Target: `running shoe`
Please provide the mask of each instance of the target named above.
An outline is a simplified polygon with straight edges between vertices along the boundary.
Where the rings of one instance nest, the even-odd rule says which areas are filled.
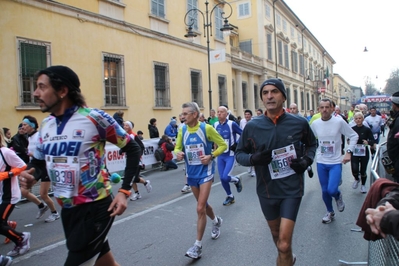
[[[0,255],[0,266],[8,266],[12,264],[12,258],[8,256],[4,256]]]
[[[252,167],[249,167],[248,169],[248,173],[249,175],[252,171]]]
[[[307,170],[309,178],[312,178],[314,175],[314,173],[311,166],[308,166]]]
[[[15,245],[14,249],[6,254],[9,256],[13,257],[18,255],[22,255],[28,252],[30,248],[30,240],[31,234],[28,232],[23,232],[23,239],[19,244]]]
[[[17,222],[15,221],[9,221],[7,222],[9,226],[13,229],[15,229],[17,225]],[[9,238],[5,238],[5,239],[4,243],[7,244],[11,241]],[[0,265],[1,266],[1,263]]]
[[[146,180],[147,184],[145,186],[147,190],[147,191],[149,194],[152,190],[152,188],[150,180]]]
[[[226,199],[223,203],[224,206],[227,206],[232,204],[235,203],[234,195],[233,197],[228,197],[230,196],[226,197]]]
[[[39,210],[37,214],[36,219],[40,219],[45,213],[49,208],[48,205],[44,205],[44,206],[43,208],[39,208]]]
[[[365,186],[363,185],[362,184],[360,191],[361,189],[361,193],[367,193],[367,190]]]
[[[236,182],[235,183],[236,189],[237,187],[237,192],[240,193],[241,192],[243,187],[242,184],[240,177],[237,177],[238,181]]]
[[[185,185],[182,189],[181,191],[183,194],[192,192],[191,189],[191,187],[187,185]]]
[[[335,218],[335,213],[333,212],[327,212],[325,216],[322,219],[322,223],[326,223],[327,224],[332,222]]]
[[[338,199],[336,199],[336,201],[337,207],[339,212],[343,212],[345,208],[345,204],[342,198],[342,192],[341,192]]]
[[[189,248],[185,255],[186,256],[193,259],[197,259],[201,258],[202,254],[202,247],[195,245],[193,247]]]
[[[353,189],[357,189],[360,182],[360,180],[355,180],[352,185],[352,187]]]
[[[46,224],[47,223],[54,222],[54,221],[59,219],[60,217],[59,213],[57,212],[55,213],[51,213],[48,218],[45,219]]]
[[[253,170],[251,173],[251,177],[255,177],[256,175],[255,171]]]
[[[131,193],[130,200],[133,201],[137,200],[141,198],[141,196],[139,192],[135,193]]]
[[[212,239],[217,239],[220,235],[220,228],[222,224],[223,220],[221,217],[217,217],[218,222],[215,224],[213,224],[212,229],[211,235]]]

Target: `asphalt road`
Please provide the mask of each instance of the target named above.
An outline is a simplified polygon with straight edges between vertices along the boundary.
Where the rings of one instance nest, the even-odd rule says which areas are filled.
[[[194,261],[184,256],[185,252],[194,243],[196,236],[196,201],[191,193],[183,195],[180,191],[185,182],[181,164],[178,169],[165,172],[155,171],[146,173],[146,177],[151,180],[153,191],[148,194],[143,185],[138,185],[143,198],[136,201],[129,201],[129,206],[125,213],[117,218],[108,236],[113,253],[120,265],[166,266],[191,265],[213,265],[224,266],[259,265],[274,266],[277,252],[259,205],[255,190],[255,178],[249,176],[245,167],[236,166],[234,172],[242,177],[244,188],[239,195],[232,184],[232,190],[237,201],[229,207],[221,205],[226,196],[217,176],[214,183],[209,200],[217,215],[223,218],[220,239],[212,240],[210,236],[211,226],[209,218],[203,242],[203,258]],[[351,230],[358,228],[355,224],[360,209],[366,195],[352,189],[353,178],[350,173],[350,164],[343,166],[343,181],[341,188],[346,207],[343,213],[336,212],[336,220],[330,224],[322,224],[321,220],[326,212],[316,171],[313,178],[306,177],[306,192],[301,204],[293,239],[293,250],[297,257],[296,266],[342,265],[338,261],[361,262],[367,261],[368,244],[362,237],[362,233]],[[27,254],[14,258],[14,265],[41,266],[63,265],[67,252],[60,220],[48,224],[43,221],[49,213],[39,220],[35,219],[37,208],[31,203],[21,203],[10,217],[18,222],[17,229],[32,232],[31,249]],[[0,243],[0,253],[4,254],[13,248],[13,243],[7,244]],[[114,185],[115,192],[119,185]],[[28,224],[33,226],[23,227]]]

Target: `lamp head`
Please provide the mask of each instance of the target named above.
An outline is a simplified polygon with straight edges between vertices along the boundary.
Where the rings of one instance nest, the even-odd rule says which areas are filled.
[[[184,35],[184,37],[185,37],[189,40],[187,41],[193,42],[195,37],[198,36],[193,32],[192,27],[193,26],[189,26],[187,34]]]

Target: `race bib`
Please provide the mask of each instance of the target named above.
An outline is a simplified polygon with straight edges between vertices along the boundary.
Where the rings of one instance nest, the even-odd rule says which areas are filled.
[[[332,157],[335,153],[335,146],[334,141],[323,140],[325,141],[320,140],[319,143],[321,154],[326,157]]]
[[[270,164],[268,165],[271,178],[274,179],[278,179],[286,177],[296,173],[295,172],[294,170],[290,168],[290,164],[292,159],[296,159],[297,157],[295,150],[295,148],[293,144],[292,144],[285,147],[273,150],[272,153],[272,160]]]
[[[200,158],[200,156],[205,155],[205,153],[204,144],[200,143],[202,144],[195,144],[185,145],[185,151],[187,156],[188,162],[186,162],[190,165],[200,165],[202,164]]]
[[[362,144],[356,144],[353,153],[354,156],[365,156],[366,154],[366,146]]]
[[[67,198],[71,198],[78,195],[78,187],[80,176],[79,165],[79,161],[77,157],[69,156],[54,156],[46,155],[46,162],[49,176],[51,180],[53,186],[54,196],[60,198],[60,197]]]

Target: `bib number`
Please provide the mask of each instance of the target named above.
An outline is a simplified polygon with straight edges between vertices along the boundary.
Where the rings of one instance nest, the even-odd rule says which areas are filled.
[[[293,144],[292,144],[285,147],[273,150],[272,153],[272,160],[270,164],[269,165],[269,169],[270,175],[272,179],[278,179],[286,177],[295,174],[294,170],[290,168],[290,164],[292,159],[296,159],[297,157],[295,150],[295,148]]]

